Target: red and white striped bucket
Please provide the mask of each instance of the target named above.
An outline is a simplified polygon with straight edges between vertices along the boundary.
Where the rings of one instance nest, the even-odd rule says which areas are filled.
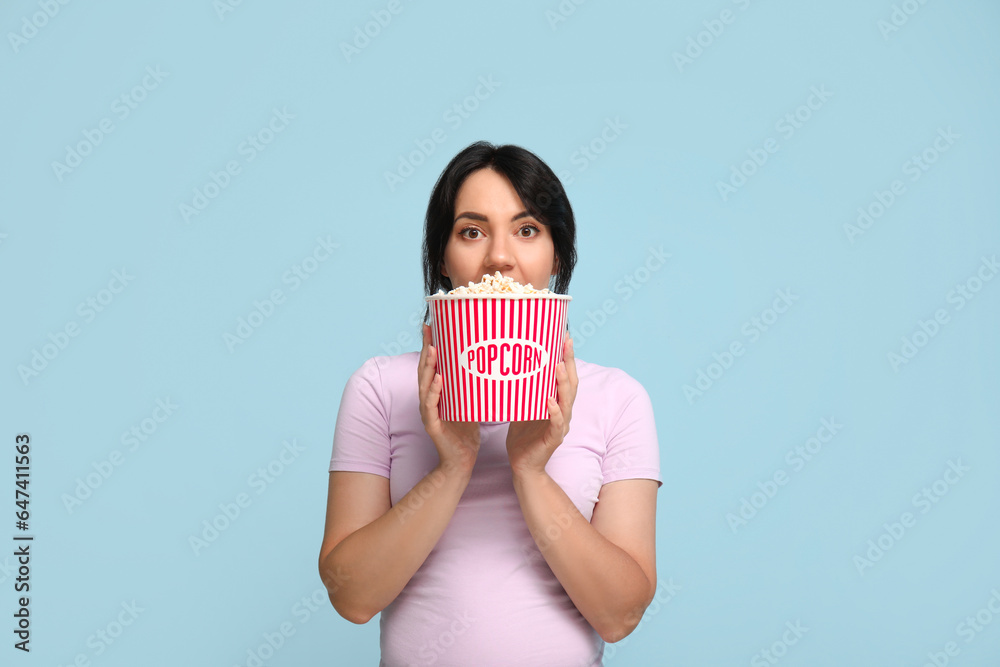
[[[432,315],[432,340],[437,352],[437,371],[442,377],[442,392],[439,403],[439,415],[442,420],[464,422],[510,422],[548,419],[547,399],[557,395],[556,365],[561,361],[570,296],[554,294],[494,294],[450,295],[440,294],[427,297]]]

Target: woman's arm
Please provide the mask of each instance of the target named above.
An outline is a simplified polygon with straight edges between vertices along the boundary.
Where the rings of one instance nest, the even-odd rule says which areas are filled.
[[[590,523],[578,510],[558,484],[545,471],[532,473],[520,471],[514,476],[514,487],[530,532],[549,566],[579,611],[606,642],[613,643],[621,640],[634,630],[654,596],[656,588],[655,553],[655,505],[658,482],[650,479],[628,479],[605,484],[602,488]]]
[[[603,484],[590,523],[585,519],[563,490],[545,471],[545,466],[568,432],[579,383],[571,338],[564,342],[563,361],[556,365],[557,397],[548,400],[549,420],[512,423],[508,429],[507,448],[517,497],[530,532],[549,566],[577,608],[606,642],[617,642],[632,632],[653,598],[656,588],[655,557],[655,502],[659,481],[652,479],[627,479]]]
[[[438,409],[442,388],[442,378],[436,371],[436,350],[432,344],[430,326],[424,325],[424,340],[417,366],[417,386],[421,419],[438,455],[439,464],[420,481],[395,505],[391,505],[389,481],[386,477],[368,473],[335,471],[330,473],[326,523],[319,561],[320,575],[329,592],[331,603],[344,618],[356,623],[365,623],[395,599],[425,560],[445,530],[470,479],[480,444],[480,426],[474,422],[445,422],[439,419]]]
[[[414,486],[396,505],[390,507],[389,480],[377,474],[331,471],[325,529],[319,560],[320,575],[328,590],[331,602],[339,614],[349,621],[360,624],[367,622],[394,600],[427,557],[446,528],[471,475],[471,470],[454,465],[439,465]]]

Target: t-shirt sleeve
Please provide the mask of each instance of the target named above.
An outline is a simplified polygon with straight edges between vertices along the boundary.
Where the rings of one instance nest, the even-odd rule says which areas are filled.
[[[640,478],[656,480],[661,487],[659,447],[652,404],[647,392],[639,382],[626,374],[621,384],[623,398],[619,410],[618,418],[614,422],[608,440],[606,454],[602,463],[603,482],[608,483],[624,479]]]
[[[370,358],[348,378],[340,403],[334,435],[330,471],[351,471],[377,474],[388,478],[390,474],[390,448],[389,421],[385,402],[380,369],[377,358]]]

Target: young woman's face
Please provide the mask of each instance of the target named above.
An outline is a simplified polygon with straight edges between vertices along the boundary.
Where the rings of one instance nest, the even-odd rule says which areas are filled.
[[[558,269],[552,237],[548,227],[540,223],[529,214],[510,182],[501,174],[486,167],[469,174],[457,193],[452,231],[445,249],[442,274],[450,279],[453,287],[467,286],[469,282],[478,283],[484,274],[492,275],[497,271],[523,285],[530,283],[536,289],[548,288],[550,276],[555,275]]]

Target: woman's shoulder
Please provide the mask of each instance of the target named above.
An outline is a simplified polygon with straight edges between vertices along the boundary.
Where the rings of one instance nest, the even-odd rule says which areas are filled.
[[[640,381],[621,368],[593,363],[577,358],[575,362],[580,383],[603,393],[610,390],[617,394],[622,393],[630,394],[645,393],[645,389]]]
[[[352,374],[352,380],[364,379],[385,387],[397,386],[402,381],[415,382],[417,365],[420,353],[416,351],[395,355],[380,355],[367,358]]]

